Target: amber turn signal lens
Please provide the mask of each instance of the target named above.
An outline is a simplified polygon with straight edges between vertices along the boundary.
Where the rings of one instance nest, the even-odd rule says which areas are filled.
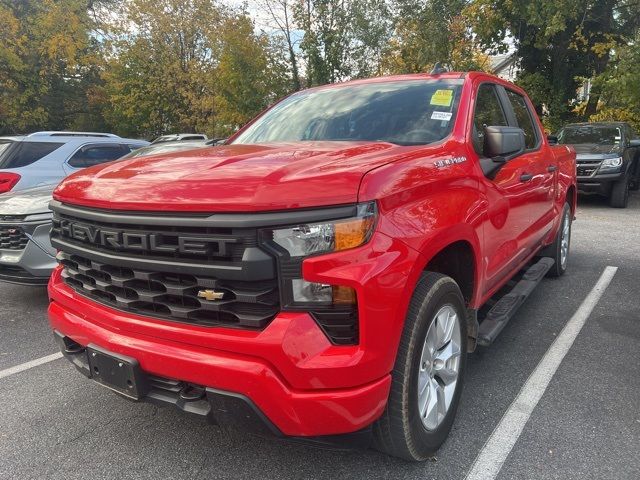
[[[343,222],[337,222],[335,225],[335,250],[338,251],[347,249],[357,247],[367,242],[371,233],[374,223],[374,216],[359,218]]]
[[[355,305],[357,302],[356,296],[356,292],[353,288],[344,286],[337,286],[333,285],[332,288],[332,303],[335,305]]]

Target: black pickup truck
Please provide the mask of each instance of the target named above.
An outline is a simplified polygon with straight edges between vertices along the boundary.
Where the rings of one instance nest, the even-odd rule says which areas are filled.
[[[579,123],[565,125],[558,134],[558,143],[571,145],[575,148],[577,155],[577,178],[579,191],[587,193],[597,193],[608,197],[611,207],[626,208],[628,203],[629,189],[636,190],[640,187],[640,138],[629,124],[622,122],[602,122],[600,123]]]

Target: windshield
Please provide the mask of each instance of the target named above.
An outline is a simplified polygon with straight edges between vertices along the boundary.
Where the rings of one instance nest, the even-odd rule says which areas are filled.
[[[620,127],[608,126],[599,126],[585,125],[583,126],[577,126],[565,127],[560,133],[558,137],[559,143],[573,145],[598,145],[615,146],[620,145],[622,136]]]
[[[316,89],[296,93],[276,104],[239,135],[232,143],[237,144],[248,144],[297,141],[382,141],[405,145],[417,145],[435,142],[443,139],[451,132],[456,116],[462,84],[462,80],[420,80],[412,81],[370,83],[357,85],[334,86],[330,88]]]

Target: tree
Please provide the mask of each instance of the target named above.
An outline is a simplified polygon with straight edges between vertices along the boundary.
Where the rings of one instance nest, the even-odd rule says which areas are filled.
[[[473,0],[464,10],[465,16],[470,19],[474,32],[484,48],[500,51],[508,48],[505,38],[511,37],[518,56],[521,70],[518,81],[531,95],[539,110],[544,103],[550,114],[546,122],[550,129],[557,129],[574,116],[572,104],[581,78],[589,78],[605,70],[612,52],[624,43],[624,32],[629,31],[640,19],[637,14],[638,0],[602,0],[595,2],[584,0]],[[597,104],[599,95],[596,88],[585,111],[591,112]]]
[[[106,103],[103,112],[108,123],[118,133],[151,138],[163,133],[176,131],[201,132],[216,136],[229,134],[259,112],[276,96],[288,91],[286,70],[281,53],[272,43],[267,35],[256,35],[252,22],[245,12],[224,7],[213,0],[130,0],[125,5],[119,24],[111,27],[115,40],[108,42],[107,64],[102,75],[105,84],[101,94]]]
[[[305,33],[300,46],[306,61],[306,74],[308,86],[331,83],[348,78],[351,74],[348,63],[349,46],[352,34],[349,25],[351,21],[349,3],[345,0],[303,0],[296,5],[295,15],[298,23]]]
[[[298,63],[298,56],[296,49],[298,41],[295,37],[295,33],[296,26],[294,18],[294,5],[292,0],[262,0],[259,4],[262,9],[267,13],[276,29],[282,36],[286,45],[290,71],[291,73],[291,86],[294,91],[300,90],[301,86],[301,82]]]
[[[589,115],[590,121],[605,121],[609,120],[628,121],[640,132],[640,30],[628,45],[618,48],[614,53],[606,70],[593,81],[594,87],[598,89],[600,102],[596,113]]]
[[[485,70],[488,66],[488,59],[477,46],[466,19],[461,13],[467,3],[467,0],[396,0],[394,4],[395,11],[394,20],[394,35],[385,62],[387,70],[394,73],[408,73],[429,72],[436,62],[451,66],[454,70]]]
[[[96,122],[88,100],[88,93],[98,79],[98,71],[95,63],[96,43],[89,36],[91,25],[86,10],[86,0],[24,0],[19,2],[0,0],[0,16],[2,20],[0,30],[0,133],[32,131],[39,129],[50,129],[81,128],[92,125]]]
[[[246,123],[272,102],[289,91],[290,82],[287,73],[286,63],[280,51],[271,44],[268,35],[255,35],[253,21],[245,14],[228,17],[221,29],[220,36],[222,44],[220,58],[215,74],[217,86],[215,98],[217,134],[228,135]]]

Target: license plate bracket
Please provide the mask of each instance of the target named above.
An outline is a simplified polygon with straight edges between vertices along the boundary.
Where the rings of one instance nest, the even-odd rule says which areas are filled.
[[[134,400],[139,400],[148,392],[146,377],[140,368],[138,361],[134,358],[106,351],[94,345],[89,345],[86,350],[92,379],[98,383],[116,392]]]

